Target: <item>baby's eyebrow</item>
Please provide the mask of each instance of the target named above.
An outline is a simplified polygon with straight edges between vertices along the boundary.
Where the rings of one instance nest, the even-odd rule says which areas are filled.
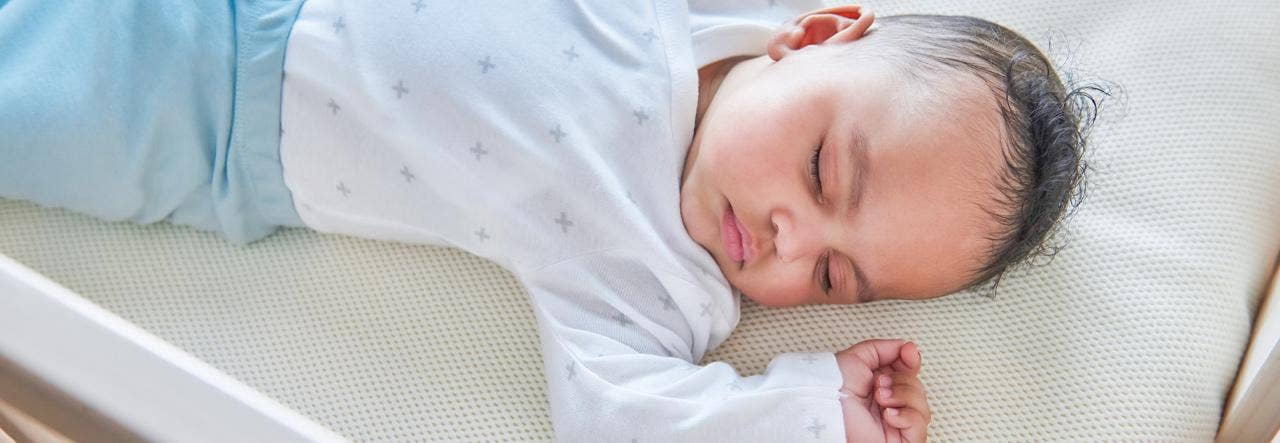
[[[869,281],[866,276],[858,266],[856,261],[851,257],[849,257],[849,261],[853,269],[856,278],[858,282],[858,288],[855,296],[857,302],[862,303],[878,300],[878,296],[872,292],[872,289]]]
[[[868,155],[868,148],[867,141],[863,133],[856,126],[852,128],[848,151],[852,167],[850,173],[852,176],[852,189],[849,190],[849,198],[848,203],[851,208],[857,207],[862,197],[866,172]]]

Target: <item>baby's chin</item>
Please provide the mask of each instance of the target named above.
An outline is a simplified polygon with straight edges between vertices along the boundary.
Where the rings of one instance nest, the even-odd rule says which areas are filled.
[[[734,281],[735,279],[730,277],[730,270],[723,265],[720,260],[716,260],[717,267],[727,283],[732,293],[735,297],[743,297],[750,298],[746,293],[739,288],[737,283]],[[710,248],[703,245],[704,249],[708,250],[708,253],[715,257]]]
[[[805,304],[804,299],[782,295],[776,291],[761,291],[767,295],[763,297],[752,296],[755,291],[741,289],[738,285],[731,281],[729,283],[732,294],[740,299],[745,299],[755,304],[771,308],[783,308],[799,306]]]
[[[733,296],[741,299],[745,298],[754,301],[752,298],[738,288],[737,286],[730,284],[730,289]]]
[[[776,305],[765,301],[758,300],[747,293],[740,288],[733,281],[729,280],[726,273],[726,279],[729,283],[731,294],[739,299],[745,299],[757,304],[768,306],[774,306]]]

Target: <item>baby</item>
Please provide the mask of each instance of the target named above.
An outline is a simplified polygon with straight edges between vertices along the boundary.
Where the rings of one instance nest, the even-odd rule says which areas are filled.
[[[109,220],[168,221],[217,232],[234,243],[252,242],[285,225],[398,242],[455,246],[509,268],[528,290],[539,326],[553,423],[558,440],[694,441],[923,441],[931,414],[919,375],[922,359],[916,344],[900,340],[867,340],[839,352],[786,353],[773,358],[764,374],[742,377],[725,362],[698,363],[729,336],[739,319],[740,297],[775,307],[931,298],[997,281],[1006,269],[1034,254],[1072,201],[1081,173],[1081,138],[1068,96],[1048,61],[1031,43],[1010,30],[980,19],[944,16],[877,17],[861,6],[727,2],[525,2],[516,10],[500,5],[322,0],[239,1],[234,8],[161,2],[135,9],[34,0],[10,0],[0,10],[0,196],[73,209]]]

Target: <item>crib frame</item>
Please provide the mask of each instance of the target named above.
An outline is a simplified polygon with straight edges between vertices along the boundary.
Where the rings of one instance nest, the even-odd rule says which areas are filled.
[[[0,254],[0,398],[34,419],[76,441],[345,441],[341,437],[168,343],[101,308],[7,256]]]

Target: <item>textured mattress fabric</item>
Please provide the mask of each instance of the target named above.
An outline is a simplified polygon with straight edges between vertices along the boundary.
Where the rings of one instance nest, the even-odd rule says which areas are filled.
[[[1023,32],[1080,75],[1118,84],[1122,93],[1104,113],[1094,134],[1089,195],[1068,226],[1069,245],[1050,264],[1014,273],[994,297],[967,292],[927,302],[888,302],[865,305],[771,309],[744,302],[743,321],[732,337],[704,361],[728,361],[744,375],[756,373],[777,353],[841,349],[869,337],[901,337],[916,340],[924,351],[923,377],[935,414],[930,436],[940,441],[1060,439],[1206,440],[1212,438],[1248,336],[1252,314],[1280,246],[1280,36],[1271,27],[1280,21],[1280,3],[1265,0],[1207,5],[1196,2],[1074,2],[1002,0],[969,5],[940,1],[869,2],[880,15],[911,12],[956,13],[988,18]],[[551,432],[535,323],[523,290],[502,268],[458,250],[393,244],[288,229],[247,247],[234,246],[206,233],[166,224],[144,226],[99,222],[83,216],[12,201],[0,201],[0,250],[337,432],[358,440],[550,439]]]

